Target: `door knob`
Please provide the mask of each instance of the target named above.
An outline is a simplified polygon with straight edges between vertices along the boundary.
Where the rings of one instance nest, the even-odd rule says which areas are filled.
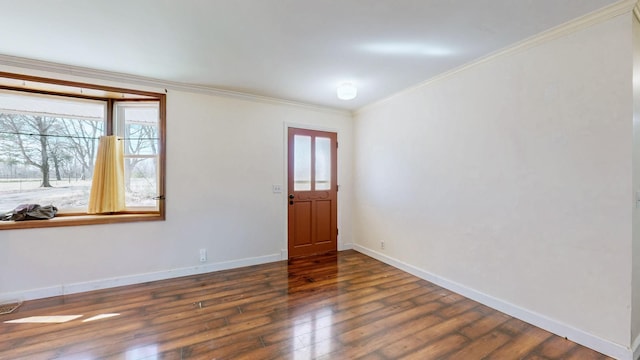
[[[289,199],[294,199],[294,195],[293,194],[289,194]]]

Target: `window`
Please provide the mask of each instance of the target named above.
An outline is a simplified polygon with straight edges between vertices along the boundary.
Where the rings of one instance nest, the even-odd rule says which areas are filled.
[[[0,229],[30,227],[60,226],[83,224],[164,219],[164,150],[165,94],[154,93],[0,73],[0,214],[9,211],[21,204],[55,205],[59,211],[56,218],[48,221],[0,222]],[[99,139],[102,135],[117,135],[124,146],[124,170],[125,210],[105,215],[87,215],[87,209]]]

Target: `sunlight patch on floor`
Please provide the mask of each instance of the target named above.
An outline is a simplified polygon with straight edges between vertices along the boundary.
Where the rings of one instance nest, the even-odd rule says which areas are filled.
[[[7,321],[4,323],[64,323],[78,318],[84,315],[58,315],[56,316],[35,316]]]

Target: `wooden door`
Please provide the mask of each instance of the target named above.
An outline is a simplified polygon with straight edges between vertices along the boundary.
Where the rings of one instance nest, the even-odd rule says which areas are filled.
[[[337,133],[294,128],[289,128],[288,134],[288,258],[305,256],[333,251],[337,250]]]

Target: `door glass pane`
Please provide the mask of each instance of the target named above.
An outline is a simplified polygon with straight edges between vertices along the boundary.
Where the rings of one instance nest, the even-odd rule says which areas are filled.
[[[316,174],[315,183],[315,190],[327,190],[331,189],[331,157],[330,138],[317,137],[315,147],[315,176]]]
[[[311,136],[294,135],[294,191],[306,191],[311,190]]]

